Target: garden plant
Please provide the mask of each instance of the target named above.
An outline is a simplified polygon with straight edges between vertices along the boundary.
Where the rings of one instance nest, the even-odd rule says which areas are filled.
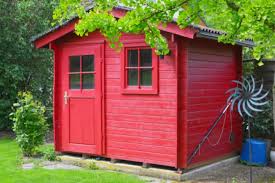
[[[16,135],[16,141],[18,142],[19,146],[22,150],[24,155],[29,156],[33,155],[35,148],[44,143],[44,140],[48,127],[45,116],[45,107],[39,102],[34,99],[30,92],[20,92],[18,95],[18,102],[14,104],[14,111],[11,115],[11,118],[14,122],[13,129]]]

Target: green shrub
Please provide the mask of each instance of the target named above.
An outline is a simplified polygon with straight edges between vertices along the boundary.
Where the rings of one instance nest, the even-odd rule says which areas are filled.
[[[50,144],[48,145],[43,145],[38,148],[37,147],[37,151],[36,149],[38,155],[40,155],[46,160],[53,161],[58,160],[56,153],[54,149],[54,146]]]
[[[253,137],[266,138],[271,138],[273,131],[273,115],[272,117],[273,111],[272,111],[273,109],[272,102],[271,100],[268,104],[263,107],[264,112],[259,112],[256,114],[255,114],[253,118],[250,118],[246,117],[244,125],[244,129],[247,129],[248,124],[247,121],[250,120],[251,122],[251,132]]]
[[[95,164],[97,163],[93,162],[88,165],[88,169],[93,170],[99,170],[99,167]]]
[[[232,179],[232,183],[238,183],[237,179],[235,177],[233,178]]]
[[[39,102],[35,100],[30,92],[20,92],[18,95],[18,102],[13,105],[15,109],[13,113],[11,113],[11,120],[14,121],[13,129],[16,135],[16,139],[24,155],[29,156],[33,155],[35,148],[43,144],[44,140],[48,127],[46,123],[45,112],[45,107]]]

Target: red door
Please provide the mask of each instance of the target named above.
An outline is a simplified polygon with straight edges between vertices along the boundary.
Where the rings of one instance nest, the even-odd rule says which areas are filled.
[[[76,47],[65,47],[62,53],[63,69],[63,89],[64,103],[62,132],[63,141],[62,139],[64,151],[73,152],[92,154],[96,154],[100,155],[102,151],[102,147],[101,110],[101,69],[100,46],[78,46]]]

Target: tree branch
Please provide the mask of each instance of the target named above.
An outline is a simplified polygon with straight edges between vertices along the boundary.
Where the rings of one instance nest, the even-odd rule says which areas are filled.
[[[240,29],[242,25],[243,21],[243,16],[237,24],[237,26],[233,33],[230,34],[230,38],[232,39],[234,35],[235,39],[237,36],[236,36]]]
[[[149,19],[158,14],[168,12],[166,11],[171,11],[181,6],[189,1],[190,0],[185,0],[181,2],[180,3],[170,7],[164,10],[162,9],[163,10],[159,10],[153,13],[147,17],[146,17],[141,20],[142,21],[140,22],[145,21]]]
[[[225,0],[226,3],[228,7],[235,11],[238,11],[240,8],[238,5],[231,0]]]

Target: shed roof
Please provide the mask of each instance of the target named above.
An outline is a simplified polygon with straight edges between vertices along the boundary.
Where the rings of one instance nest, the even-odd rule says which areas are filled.
[[[177,30],[180,30],[178,26],[176,24],[176,19],[174,19],[174,21],[170,25],[174,25],[169,28],[159,28],[164,31],[177,34],[184,37],[191,38],[197,37],[209,39],[217,40],[219,36],[225,34],[225,32],[211,28],[205,26],[192,24],[190,25],[186,28],[181,30],[185,31],[183,32]],[[79,17],[75,16],[61,24],[54,27],[50,29],[49,30],[34,36],[31,38],[31,42],[35,42],[40,39],[45,37],[52,33],[53,33],[62,28],[76,21]],[[247,41],[236,41],[236,44],[242,46],[250,47],[254,46],[253,41],[249,40],[245,40]],[[116,9],[119,10],[125,11],[129,11],[132,9],[131,8],[123,6],[117,6]],[[94,6],[90,6],[86,8],[87,11],[91,10]],[[193,36],[189,34],[191,33],[189,32],[194,32]],[[113,15],[116,16],[114,17],[120,18],[120,16]]]

